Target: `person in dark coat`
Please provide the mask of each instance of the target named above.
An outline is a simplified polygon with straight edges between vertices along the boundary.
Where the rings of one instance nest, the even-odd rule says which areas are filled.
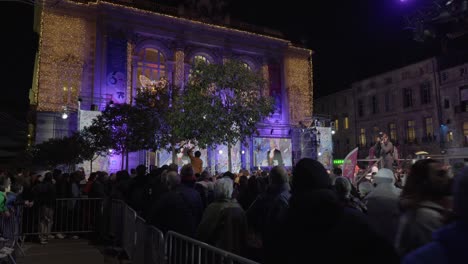
[[[399,263],[398,257],[391,244],[376,234],[367,222],[363,214],[355,210],[343,207],[336,194],[331,188],[330,178],[322,164],[314,159],[304,158],[297,163],[293,170],[291,197],[285,223],[282,229],[283,233],[276,238],[283,242],[285,249],[279,252],[266,252],[275,256],[270,263],[306,263],[314,259],[324,260],[328,263],[375,263],[376,259],[381,263]],[[335,254],[338,249],[339,254]]]
[[[147,206],[147,202],[151,200],[151,192],[152,194],[151,186],[149,183],[149,179],[146,174],[146,165],[138,165],[136,169],[137,173],[136,177],[132,178],[129,187],[127,195],[126,200],[129,206],[135,210],[140,216],[146,217],[147,212],[149,208]]]
[[[33,192],[35,204],[39,207],[40,212],[39,233],[39,242],[42,244],[48,244],[48,239],[53,237],[51,234],[54,216],[54,210],[56,195],[55,187],[53,183],[53,177],[51,172],[45,172],[38,177],[38,182],[33,188]]]
[[[196,229],[200,221],[202,213],[202,204],[200,196],[198,192],[181,184],[181,178],[175,171],[170,171],[167,176],[167,183],[170,190],[162,195],[156,203],[151,211],[149,222],[165,233],[168,231],[174,231],[187,236],[194,237]]]
[[[253,234],[258,234],[260,237],[260,241],[265,251],[274,252],[282,249],[283,245],[282,243],[277,244],[275,239],[278,235],[285,221],[286,214],[289,206],[290,192],[290,187],[288,181],[288,175],[286,170],[281,166],[276,166],[272,168],[269,177],[270,183],[267,188],[266,192],[260,195],[253,203],[247,211],[247,216],[248,222]],[[265,263],[270,263],[274,260],[266,259]]]
[[[244,211],[236,200],[231,198],[233,190],[233,182],[229,177],[224,177],[216,181],[214,187],[215,201],[207,207],[203,215],[202,221],[198,227],[196,238],[214,246],[241,256],[245,254],[247,235],[247,219]]]
[[[468,259],[468,191],[468,168],[465,168],[455,179],[453,190],[454,197],[453,201],[454,203],[455,221],[439,229],[433,233],[432,242],[406,255],[402,263],[405,264],[443,264],[466,263]]]

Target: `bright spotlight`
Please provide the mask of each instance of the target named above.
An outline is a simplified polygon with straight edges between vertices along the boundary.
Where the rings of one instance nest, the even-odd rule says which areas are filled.
[[[219,154],[223,154],[223,151],[221,150],[219,150]]]
[[[243,150],[242,149],[241,154],[245,154],[245,151]]]
[[[320,152],[318,152],[318,156],[321,156],[323,154]]]
[[[331,132],[333,136],[336,132],[334,131],[336,130],[333,130]]]
[[[62,119],[67,119],[68,118],[68,114],[66,113],[62,113]]]

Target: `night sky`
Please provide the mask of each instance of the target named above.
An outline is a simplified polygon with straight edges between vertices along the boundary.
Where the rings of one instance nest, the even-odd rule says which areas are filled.
[[[262,25],[282,31],[286,37],[296,43],[301,43],[314,50],[314,81],[315,97],[328,94],[339,90],[349,88],[351,82],[438,54],[440,46],[434,41],[422,43],[413,41],[411,32],[405,30],[404,15],[412,10],[425,0],[406,0],[405,4],[397,0],[358,0],[346,1],[320,0],[308,1],[234,0],[230,9],[231,16],[252,24]],[[27,110],[28,100],[28,90],[31,86],[35,50],[37,41],[32,31],[33,23],[33,7],[24,4],[12,3],[1,3],[0,14],[2,18],[3,49],[2,56],[2,93],[0,104],[0,111],[9,112],[20,118],[24,117]],[[11,18],[7,19],[5,14],[16,14]],[[14,41],[5,41],[8,38]]]

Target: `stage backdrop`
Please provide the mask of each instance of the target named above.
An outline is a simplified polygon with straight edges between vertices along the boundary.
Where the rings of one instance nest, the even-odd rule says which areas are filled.
[[[290,138],[263,138],[255,137],[253,140],[254,164],[255,168],[262,167],[269,167],[277,165],[282,165],[288,167],[292,166],[292,156],[291,149],[292,147]],[[275,154],[270,155],[272,147],[276,149]],[[278,164],[282,162],[284,164]]]

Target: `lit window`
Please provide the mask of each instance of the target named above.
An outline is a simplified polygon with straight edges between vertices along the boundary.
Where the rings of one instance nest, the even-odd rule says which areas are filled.
[[[395,142],[397,139],[397,133],[396,124],[394,123],[390,123],[389,126],[390,139]]]
[[[447,142],[452,142],[453,140],[453,132],[451,131],[450,130],[447,134]]]
[[[350,118],[346,117],[344,119],[344,129],[349,129],[349,119]]]
[[[407,141],[408,143],[412,143],[414,142],[416,137],[415,130],[415,121],[413,120],[408,120],[407,123],[407,127],[406,125],[407,131]]]
[[[141,50],[138,54],[136,73],[137,86],[140,87],[144,86],[140,82],[139,76],[142,75],[152,80],[159,80],[167,75],[166,61],[164,56],[159,50],[152,48],[146,48]]]
[[[361,147],[367,146],[366,145],[366,130],[365,128],[361,128],[360,131],[359,142]]]
[[[335,131],[338,131],[339,127],[339,121],[337,118],[335,121]]]
[[[200,61],[207,63],[211,63],[209,59],[206,56],[202,55],[195,55],[193,59],[193,62]]]
[[[465,145],[468,145],[468,122],[464,122],[463,125],[463,133],[465,141]]]

